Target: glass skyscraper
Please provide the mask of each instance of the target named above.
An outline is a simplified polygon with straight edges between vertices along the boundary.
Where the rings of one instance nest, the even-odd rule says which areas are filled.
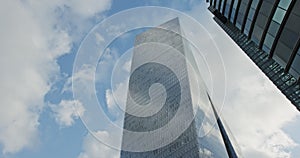
[[[300,86],[299,82],[300,76],[300,7],[300,0],[208,0],[210,5],[208,9],[215,15],[214,19],[238,45],[279,89],[296,107],[300,111]]]
[[[193,54],[189,48],[188,43],[182,36],[183,33],[180,26],[179,19],[175,18],[157,27],[148,30],[136,36],[135,45],[133,53],[125,115],[123,131],[121,158],[176,158],[183,157],[189,158],[210,157],[219,158],[238,157],[228,135],[216,110],[212,103],[205,86],[198,73],[194,73],[192,69],[196,66]]]

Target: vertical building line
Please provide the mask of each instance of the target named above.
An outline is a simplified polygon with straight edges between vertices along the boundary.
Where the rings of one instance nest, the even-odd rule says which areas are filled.
[[[221,9],[220,11],[221,7],[221,4],[223,0],[219,0],[218,9],[220,10],[218,10],[221,14]]]
[[[300,46],[300,37],[298,37],[298,40],[294,48],[287,64],[284,71],[287,73],[289,70],[295,58]]]
[[[272,58],[274,54],[275,49],[279,41],[279,39],[281,35],[287,21],[290,15],[290,14],[292,11],[296,2],[296,0],[292,0],[290,6],[289,6],[283,19],[281,24],[280,25],[279,29],[274,40],[272,47],[270,50],[269,58]]]
[[[238,2],[235,14],[233,22],[234,26],[236,23],[236,21],[238,16],[241,3],[242,0],[238,0]]]
[[[259,45],[259,49],[262,49],[263,45],[264,42],[269,28],[275,13],[276,10],[280,1],[281,0],[276,0],[274,4],[269,17],[268,16],[268,20],[267,22],[261,38]],[[271,16],[272,14],[273,16]]]
[[[253,0],[249,0],[248,6],[247,6],[244,17],[241,29],[241,33],[244,33],[245,25],[247,21],[250,9],[251,9],[251,7]]]
[[[216,0],[214,0],[213,7],[216,8]]]
[[[223,17],[224,15],[227,2],[227,0],[224,0],[222,12]]]
[[[229,20],[227,21],[230,21],[230,19],[232,12],[233,7],[235,0],[232,0],[231,3],[229,10],[228,18]]]
[[[207,94],[207,95],[209,99],[210,103],[214,113],[215,117],[217,121],[217,123],[221,133],[223,141],[225,145],[227,153],[229,157],[230,158],[238,158],[238,157],[231,142],[229,137],[219,116],[216,110],[210,97],[208,93]]]
[[[248,36],[248,40],[250,40],[253,32],[254,28],[257,18],[258,15],[263,2],[263,0],[260,0],[255,11],[255,14],[254,14],[252,22],[250,27]]]

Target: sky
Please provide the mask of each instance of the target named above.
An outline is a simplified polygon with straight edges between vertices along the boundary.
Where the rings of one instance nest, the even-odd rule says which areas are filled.
[[[106,31],[120,37],[112,41],[102,59],[98,62],[96,67],[84,66],[82,70],[73,63],[83,58],[89,60],[90,56],[79,56],[81,45],[94,27],[119,12],[137,7],[152,6],[167,7],[184,13],[195,19],[207,32],[210,36],[202,36],[201,32],[194,33],[196,40],[200,40],[204,51],[209,49],[205,44],[213,41],[219,50],[222,64],[215,58],[216,54],[206,51],[205,57],[213,70],[213,80],[211,84],[208,78],[204,78],[208,85],[212,84],[215,89],[216,93],[213,97],[216,105],[222,107],[221,116],[232,136],[240,154],[244,157],[281,158],[300,158],[300,130],[299,126],[300,120],[299,112],[293,106],[229,37],[213,20],[204,0],[176,0],[171,2],[154,0],[128,1],[94,0],[79,1],[59,0],[45,1],[23,0],[4,0],[0,7],[0,34],[1,48],[0,69],[1,74],[0,83],[0,157],[7,158],[54,158],[94,158],[119,157],[119,151],[99,142],[95,137],[100,137],[113,144],[118,144],[119,140],[113,136],[119,132],[112,133],[108,130],[110,126],[105,124],[103,118],[99,119],[103,128],[93,130],[93,124],[87,128],[88,122],[84,116],[91,111],[90,107],[73,96],[72,81],[81,84],[77,89],[84,90],[88,85],[81,83],[80,77],[90,82],[96,78],[97,98],[103,109],[105,115],[117,124],[122,124],[122,114],[113,99],[113,94],[123,96],[126,92],[126,85],[128,73],[130,69],[130,53],[121,54],[128,49],[132,48],[134,36],[143,31],[143,27],[121,35],[120,32],[126,25],[107,25]],[[125,16],[121,20],[131,22],[128,25],[139,26],[152,20],[155,25],[169,18],[153,12],[154,19],[143,18],[143,13],[139,15]],[[106,38],[101,34],[94,34],[97,43],[104,43]],[[112,77],[116,87],[111,86],[107,77]],[[110,71],[114,71],[118,76],[113,76]],[[97,76],[90,75],[95,71]],[[80,71],[73,72],[73,68]],[[120,104],[124,105],[121,98]]]

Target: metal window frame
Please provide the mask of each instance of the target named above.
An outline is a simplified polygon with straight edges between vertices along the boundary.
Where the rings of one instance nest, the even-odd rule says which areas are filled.
[[[229,20],[227,21],[230,21],[231,16],[233,7],[235,0],[231,0],[231,4],[229,10],[228,18]]]
[[[226,3],[227,5],[227,0],[224,0],[222,12],[223,17],[225,13]]]
[[[233,23],[235,25],[236,25],[236,21],[238,16],[241,3],[242,0],[238,0],[237,6],[234,18]]]
[[[213,5],[214,8],[216,8],[216,0],[214,0]]]
[[[264,30],[262,36],[258,47],[261,49],[262,49],[265,39],[271,23],[275,13],[277,9],[278,5],[280,1],[281,0],[276,0],[271,11],[270,15],[274,15],[273,16],[269,16],[269,17]]]
[[[279,39],[285,26],[288,19],[294,7],[297,0],[292,0],[289,7],[288,8],[284,17],[281,23],[278,31],[275,38],[271,49],[270,50],[269,58],[272,58],[274,54],[275,50],[276,47],[279,41]]]
[[[223,0],[219,0],[218,9],[218,10],[221,14],[221,5]]]
[[[256,8],[255,13],[253,17],[253,19],[250,27],[248,36],[248,40],[250,40],[252,36],[255,24],[260,10],[263,2],[263,0],[260,0]]]
[[[285,72],[287,73],[290,69],[293,62],[299,49],[300,45],[300,37],[298,37],[298,40],[294,48],[287,64],[285,68]]]
[[[248,18],[249,12],[250,11],[253,0],[249,0],[248,6],[247,6],[244,17],[243,22],[241,28],[241,33],[244,33],[245,26]]]

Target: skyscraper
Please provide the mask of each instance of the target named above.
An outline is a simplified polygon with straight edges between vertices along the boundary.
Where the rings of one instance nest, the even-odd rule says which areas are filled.
[[[175,18],[155,28],[152,28],[147,31],[140,34],[136,37],[132,61],[125,115],[124,122],[122,144],[121,158],[138,158],[149,157],[161,158],[170,157],[174,158],[183,157],[192,158],[207,157],[224,158],[237,156],[225,129],[209,97],[202,80],[197,80],[197,73],[193,73],[192,67],[196,64],[193,58],[193,54],[189,48],[188,44],[182,36],[183,33],[180,26],[179,19]]]
[[[278,88],[296,107],[300,111],[300,86],[299,82],[300,76],[300,7],[300,0],[209,0],[210,5],[208,9],[215,15],[214,19],[251,59],[264,73]]]

